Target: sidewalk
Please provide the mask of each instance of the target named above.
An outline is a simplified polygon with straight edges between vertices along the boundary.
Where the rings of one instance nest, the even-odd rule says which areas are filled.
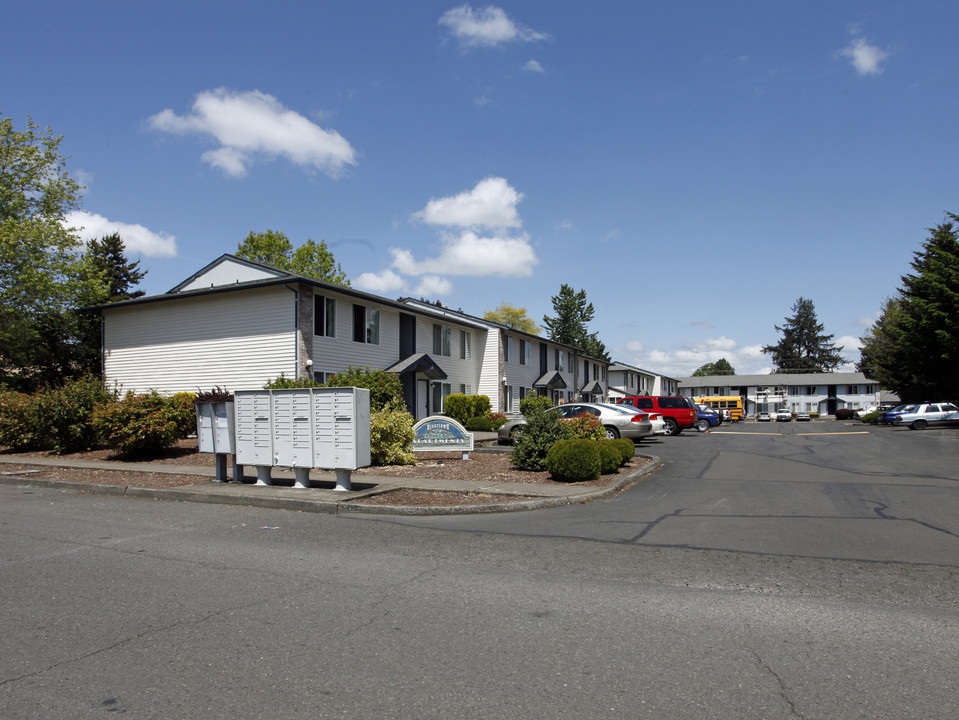
[[[444,480],[368,475],[354,475],[352,491],[336,491],[334,472],[311,471],[311,488],[297,488],[280,485],[260,486],[252,483],[215,482],[215,468],[199,466],[34,457],[25,462],[23,457],[0,457],[0,483],[75,490],[83,492],[177,501],[227,504],[322,513],[353,513],[413,515],[468,514],[529,510],[585,503],[611,495],[631,485],[660,467],[662,461],[653,456],[635,470],[602,487],[529,483],[494,482],[483,484],[472,481]],[[3,465],[34,465],[40,467],[86,468],[209,476],[211,482],[172,488],[150,488],[36,478],[27,473],[9,474],[3,472]],[[361,499],[399,489],[513,496],[516,500],[450,505],[373,505],[356,502]],[[293,480],[293,471],[274,467],[273,478],[278,481]]]

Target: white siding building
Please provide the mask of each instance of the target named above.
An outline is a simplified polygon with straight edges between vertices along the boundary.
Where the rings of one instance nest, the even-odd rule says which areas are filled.
[[[678,394],[678,380],[620,362],[616,362],[609,366],[609,397],[611,402],[616,402],[624,397],[637,395],[660,396],[672,396]]]
[[[747,415],[784,409],[831,415],[839,408],[862,409],[880,405],[880,385],[861,373],[838,373],[741,375],[679,378],[680,393],[691,397],[740,395],[745,398],[744,410]]]
[[[576,349],[419,300],[392,300],[288,272],[225,254],[165,294],[108,304],[99,308],[104,318],[104,373],[108,384],[122,391],[194,392],[219,387],[234,390],[258,389],[282,375],[292,378],[311,377],[320,380],[353,367],[387,370],[399,374],[408,407],[417,419],[442,411],[444,399],[451,393],[488,395],[494,412],[518,413],[520,400],[528,394],[548,394],[556,403],[574,399],[605,399],[608,395],[608,362],[584,356]]]

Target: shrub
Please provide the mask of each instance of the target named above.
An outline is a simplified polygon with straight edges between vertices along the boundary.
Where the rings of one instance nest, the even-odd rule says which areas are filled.
[[[546,457],[549,450],[557,441],[569,438],[570,428],[562,422],[557,413],[549,411],[541,403],[527,405],[526,423],[519,441],[512,454],[511,461],[516,470],[542,471],[546,469]]]
[[[568,439],[556,442],[549,450],[545,462],[546,468],[555,480],[563,482],[580,482],[598,479],[600,475],[602,466],[599,452],[596,441],[580,439]]]
[[[181,395],[190,395],[193,402],[233,402],[235,398],[234,394],[227,389],[217,386],[209,391],[199,391],[194,395],[187,393],[178,393],[172,397],[176,398]],[[288,381],[282,373],[281,376],[274,382]]]
[[[486,395],[477,394],[472,396],[473,400],[473,414],[477,416],[488,416],[491,412],[491,405],[490,398]]]
[[[835,420],[846,420],[855,419],[856,415],[854,410],[849,408],[840,408],[835,411]]]
[[[175,394],[167,400],[174,415],[178,430],[178,437],[183,438],[197,433],[197,425],[196,402],[200,394],[195,394],[187,392],[181,392]],[[233,398],[232,393],[229,396],[231,402]]]
[[[562,421],[569,429],[572,436],[579,438],[597,440],[605,438],[606,430],[597,416],[590,413],[584,412],[573,418],[565,419]]]
[[[504,424],[508,421],[508,419],[505,414],[497,412],[497,413],[489,412],[488,416],[492,424],[494,430],[497,430]]]
[[[37,396],[11,391],[0,391],[0,446],[7,446],[15,450],[27,450],[42,449],[48,446],[46,440],[45,433],[41,428],[38,415],[39,405]]]
[[[67,452],[90,449],[98,444],[97,433],[91,422],[92,413],[97,406],[113,402],[116,398],[114,394],[104,388],[102,380],[99,376],[89,375],[66,381],[62,387],[46,389],[39,393],[37,399],[37,419],[44,446],[60,452]]]
[[[415,423],[414,419],[407,410],[402,400],[394,400],[383,407],[371,412],[371,464],[376,466],[391,465],[416,465],[416,458],[410,447],[414,438],[413,427]]]
[[[443,410],[450,417],[465,426],[468,420],[477,415],[473,408],[473,404],[472,396],[461,393],[454,393],[447,396],[444,401]]]
[[[123,455],[137,456],[155,453],[173,444],[178,437],[179,428],[175,413],[165,398],[154,391],[145,395],[136,395],[131,392],[119,401],[100,405],[93,411],[92,422],[99,436],[106,445]]]
[[[818,419],[821,415],[817,412],[810,412],[809,414],[811,419]]]
[[[494,429],[493,421],[488,416],[476,416],[468,419],[464,425],[467,430],[477,432],[492,432]]]
[[[524,417],[534,411],[534,408],[544,410],[554,407],[552,402],[547,396],[529,395],[520,401],[519,408],[521,413]]]
[[[629,463],[635,453],[636,447],[635,443],[631,440],[627,438],[621,438],[609,441],[618,449],[622,458],[621,466]]]
[[[381,370],[373,370],[360,368],[348,367],[346,371],[332,375],[327,380],[324,386],[329,387],[354,387],[365,388],[370,391],[370,413],[385,408],[392,403],[398,402],[405,408],[402,385],[397,375]]]
[[[877,424],[879,416],[881,413],[881,411],[877,410],[863,416],[861,419],[863,423],[872,424]]]
[[[601,474],[605,475],[616,473],[622,464],[622,456],[620,450],[611,444],[615,441],[603,439],[594,441],[599,455],[601,466]]]
[[[287,378],[282,372],[279,377],[268,381],[263,387],[263,389],[289,389],[302,388],[321,387],[325,384],[308,377],[298,378]],[[196,400],[209,401],[220,401],[214,397],[206,398],[207,393],[199,393]],[[204,396],[202,399],[200,395]]]

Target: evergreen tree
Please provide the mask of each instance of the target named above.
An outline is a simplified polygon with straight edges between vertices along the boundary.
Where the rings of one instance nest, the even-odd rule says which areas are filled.
[[[706,363],[692,373],[692,377],[713,376],[720,376],[735,375],[735,370],[725,358],[721,358],[714,363]]]
[[[832,343],[833,335],[823,334],[823,325],[818,322],[813,301],[800,297],[792,307],[793,316],[785,318],[784,326],[775,326],[775,330],[783,335],[776,345],[763,346],[762,352],[772,355],[776,373],[808,373],[833,371],[846,361],[841,355],[842,347],[837,347]]]
[[[861,363],[865,371],[870,370],[877,379],[904,399],[913,400],[953,400],[959,397],[959,300],[959,240],[954,222],[959,221],[959,216],[947,212],[948,221],[930,229],[931,235],[915,253],[911,265],[915,273],[903,276],[899,296],[885,305],[879,321],[865,338]]]
[[[559,293],[551,298],[556,318],[544,316],[543,322],[550,340],[578,348],[591,357],[609,361],[604,344],[599,340],[596,333],[588,333],[587,325],[593,319],[595,312],[593,305],[587,299],[585,290],[574,291],[570,285],[563,283]]]
[[[350,281],[329,250],[325,241],[317,243],[310,239],[296,249],[284,233],[268,229],[262,233],[250,232],[245,240],[238,245],[236,256],[258,262],[290,272],[349,287]]]
[[[95,238],[89,242],[82,258],[82,275],[86,281],[81,299],[81,307],[125,300],[143,296],[145,291],[132,289],[145,277],[146,272],[139,269],[140,261],[130,262],[125,253],[125,245],[119,233],[113,233],[100,239]],[[74,361],[80,372],[102,373],[102,316],[81,310],[75,312],[74,325],[76,340],[73,344],[75,356]]]

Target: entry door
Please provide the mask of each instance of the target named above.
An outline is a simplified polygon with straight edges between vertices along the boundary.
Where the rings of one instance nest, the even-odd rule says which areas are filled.
[[[430,398],[429,387],[429,381],[425,379],[417,379],[417,385],[415,419],[420,420],[429,416],[429,402]]]

